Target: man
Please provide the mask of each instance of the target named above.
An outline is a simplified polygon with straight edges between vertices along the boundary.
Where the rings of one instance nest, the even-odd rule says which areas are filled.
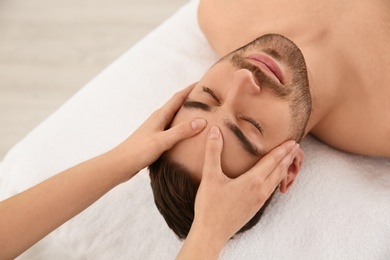
[[[390,85],[390,53],[387,46],[390,39],[390,3],[386,1],[327,1],[322,3],[307,1],[276,1],[272,2],[245,0],[241,1],[201,1],[199,8],[199,24],[211,45],[223,59],[213,66],[196,85],[172,123],[172,127],[189,117],[204,117],[210,127],[217,124],[221,130],[225,145],[221,157],[222,169],[227,176],[235,178],[248,169],[266,153],[283,141],[290,139],[298,141],[309,132],[324,142],[340,150],[372,156],[390,156]],[[205,133],[182,141],[151,166],[151,178],[157,206],[172,229],[182,238],[186,237],[193,217],[193,201],[196,194],[196,186],[201,179],[201,171],[203,164]],[[299,151],[287,171],[286,178],[280,183],[280,190],[285,193],[297,175],[303,159],[303,152]],[[262,216],[260,212],[243,230],[250,228]],[[166,190],[163,186],[169,182],[173,183]],[[178,184],[177,179],[189,176]]]
[[[254,0],[232,1],[201,1],[199,8],[199,24],[211,45],[219,55],[223,56],[258,37],[271,32],[283,35],[293,41],[302,52],[306,62],[313,104],[313,110],[305,133],[310,132],[325,143],[344,151],[373,156],[390,156],[390,114],[387,109],[390,105],[390,73],[390,54],[388,46],[390,38],[390,2],[385,0],[366,1],[330,1],[313,3],[312,1],[262,1]]]

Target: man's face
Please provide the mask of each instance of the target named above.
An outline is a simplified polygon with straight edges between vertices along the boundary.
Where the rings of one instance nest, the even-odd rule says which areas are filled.
[[[293,65],[288,60],[291,55],[286,53],[286,48],[283,44],[283,39],[277,38],[277,44],[273,44],[268,41],[262,44],[257,43],[236,51],[222,59],[210,68],[194,88],[172,122],[172,126],[196,118],[204,118],[207,122],[207,128],[201,133],[191,138],[181,141],[170,150],[167,154],[172,160],[184,166],[200,180],[203,166],[207,134],[210,127],[216,124],[221,130],[224,142],[221,158],[223,171],[230,177],[236,177],[249,169],[263,156],[279,144],[293,137],[292,128],[291,104],[290,100],[291,94],[296,87],[293,83],[299,82],[299,74],[294,72]]]

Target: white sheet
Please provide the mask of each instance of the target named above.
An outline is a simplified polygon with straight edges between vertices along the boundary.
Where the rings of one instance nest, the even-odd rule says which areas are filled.
[[[16,194],[60,171],[109,149],[127,137],[153,110],[161,105],[176,91],[197,80],[217,58],[197,26],[196,15],[197,1],[192,1],[138,44],[132,48],[86,86],[10,151],[0,166],[0,200]],[[309,137],[302,144],[306,157],[303,168],[294,185],[287,195],[277,195],[259,224],[251,230],[228,243],[222,254],[221,259],[390,259],[390,160],[350,155],[335,150]],[[19,258],[21,259],[173,259],[182,244],[169,229],[154,206],[148,174],[144,171],[129,182],[116,188],[84,212],[55,231]]]

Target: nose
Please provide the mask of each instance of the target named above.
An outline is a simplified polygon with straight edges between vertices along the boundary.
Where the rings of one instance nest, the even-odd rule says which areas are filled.
[[[253,74],[249,70],[245,69],[240,69],[235,72],[233,76],[233,79],[230,86],[229,87],[226,98],[226,102],[231,101],[232,103],[236,103],[236,101],[243,101],[242,98],[246,96],[259,95],[261,91],[261,89],[259,85],[255,82]]]

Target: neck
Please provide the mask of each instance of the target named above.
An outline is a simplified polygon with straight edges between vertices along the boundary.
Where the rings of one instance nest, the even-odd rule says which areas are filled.
[[[346,79],[341,77],[349,73],[345,71],[348,66],[344,66],[342,56],[333,54],[334,50],[327,50],[325,47],[321,53],[317,43],[315,48],[303,47],[301,49],[305,57],[307,66],[310,89],[312,100],[312,111],[305,132],[307,134],[312,131],[324,121],[327,117],[346,97],[346,89],[340,88],[341,84],[344,84]]]

